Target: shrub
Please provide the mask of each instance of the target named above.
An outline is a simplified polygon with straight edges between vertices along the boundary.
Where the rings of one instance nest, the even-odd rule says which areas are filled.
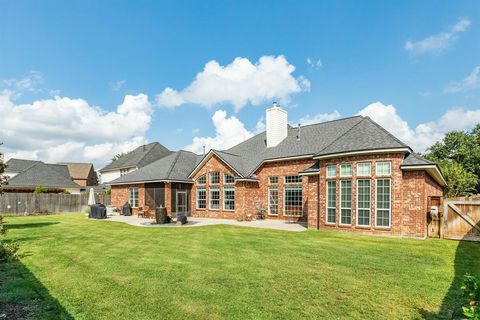
[[[469,301],[469,305],[462,308],[463,309],[463,313],[467,319],[480,320],[480,307],[478,306],[478,302],[480,299],[480,279],[478,276],[474,276],[467,273],[464,277],[462,286],[461,288],[464,294]]]
[[[67,190],[63,190],[61,194],[66,194],[67,195],[72,194]]]
[[[47,193],[48,191],[48,189],[44,187],[40,186],[39,186],[35,187],[35,188],[33,193],[38,194],[43,193]]]
[[[9,242],[10,243],[5,242],[5,237],[8,231],[5,225],[4,217],[0,215],[0,263],[8,262],[14,260],[18,259],[18,255],[17,253],[19,249],[19,245],[17,242],[13,241]]]

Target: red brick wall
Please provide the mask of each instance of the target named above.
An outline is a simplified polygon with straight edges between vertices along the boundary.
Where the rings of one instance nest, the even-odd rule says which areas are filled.
[[[72,180],[80,186],[87,186],[87,180],[85,179],[74,179]]]
[[[116,207],[122,207],[125,203],[129,201],[129,187],[139,187],[139,202],[138,207],[145,207],[145,193],[144,184],[132,184],[130,185],[112,185],[111,190],[111,204]],[[132,208],[132,214],[138,214],[138,208]]]

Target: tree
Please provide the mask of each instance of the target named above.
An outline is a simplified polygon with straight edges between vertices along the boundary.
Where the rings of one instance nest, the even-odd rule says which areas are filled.
[[[459,163],[446,161],[443,161],[438,163],[447,183],[447,186],[445,190],[445,196],[450,197],[469,196],[476,193],[476,187],[479,181],[478,177],[474,174],[466,169]]]
[[[115,155],[111,160],[111,162],[113,162],[117,160],[126,154],[124,153],[119,153]]]

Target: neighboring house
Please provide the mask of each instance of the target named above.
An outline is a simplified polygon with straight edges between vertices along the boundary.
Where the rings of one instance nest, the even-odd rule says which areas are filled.
[[[122,156],[103,168],[99,170],[101,184],[104,184],[116,179],[126,174],[134,171],[160,159],[172,153],[172,152],[159,143],[155,142],[145,145],[143,145]]]
[[[80,163],[64,162],[59,164],[67,166],[69,171],[70,175],[74,182],[83,187],[90,186],[94,186],[98,185],[98,178],[96,172],[94,171],[94,167],[92,163]]]
[[[47,164],[40,161],[36,161],[17,159],[11,159],[6,162],[6,175],[9,177],[7,181],[8,183],[3,189],[4,192],[33,192],[36,186],[40,186],[47,188],[49,192],[62,192],[65,190],[73,194],[79,194],[81,189],[79,185],[72,181],[67,165],[53,164]]]
[[[412,149],[367,117],[358,116],[294,128],[288,125],[286,111],[275,105],[266,112],[266,131],[224,151],[211,150],[204,156],[198,156],[182,151],[110,182],[112,189],[112,205],[120,206],[128,201],[135,208],[148,206],[152,215],[155,207],[166,206],[168,213],[185,213],[190,216],[234,219],[239,216],[255,215],[265,208],[266,218],[293,221],[303,220],[313,229],[331,229],[398,236],[423,237],[427,236],[428,198],[442,196],[446,182],[437,166],[414,153]],[[176,169],[181,158],[181,169]]]

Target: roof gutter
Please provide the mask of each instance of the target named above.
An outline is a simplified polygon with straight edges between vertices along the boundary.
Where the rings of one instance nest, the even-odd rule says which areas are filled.
[[[274,162],[285,161],[301,159],[306,159],[311,158],[315,155],[313,154],[309,154],[305,155],[295,156],[279,158],[273,158],[264,160],[250,173],[253,173],[257,171],[264,163]]]
[[[383,153],[412,153],[413,151],[409,148],[390,148],[388,149],[376,149],[364,150],[345,152],[334,153],[322,155],[314,156],[314,159],[330,159],[332,158],[343,157],[361,155],[382,154]]]
[[[133,166],[129,166],[114,168],[104,170],[103,168],[97,171],[101,173],[103,172],[106,172],[115,171],[123,169],[127,169],[134,168],[138,169],[139,168],[135,165]]]
[[[108,182],[104,184],[109,186],[116,185],[121,185],[138,184],[155,183],[160,182],[164,182],[185,183],[193,184],[194,183],[193,181],[181,180],[159,179],[161,180],[148,180],[140,181],[122,182],[114,183]]]
[[[399,167],[403,170],[409,171],[420,170],[424,170],[437,182],[442,186],[446,188],[447,184],[441,172],[436,164],[432,164],[430,165],[402,165]]]

